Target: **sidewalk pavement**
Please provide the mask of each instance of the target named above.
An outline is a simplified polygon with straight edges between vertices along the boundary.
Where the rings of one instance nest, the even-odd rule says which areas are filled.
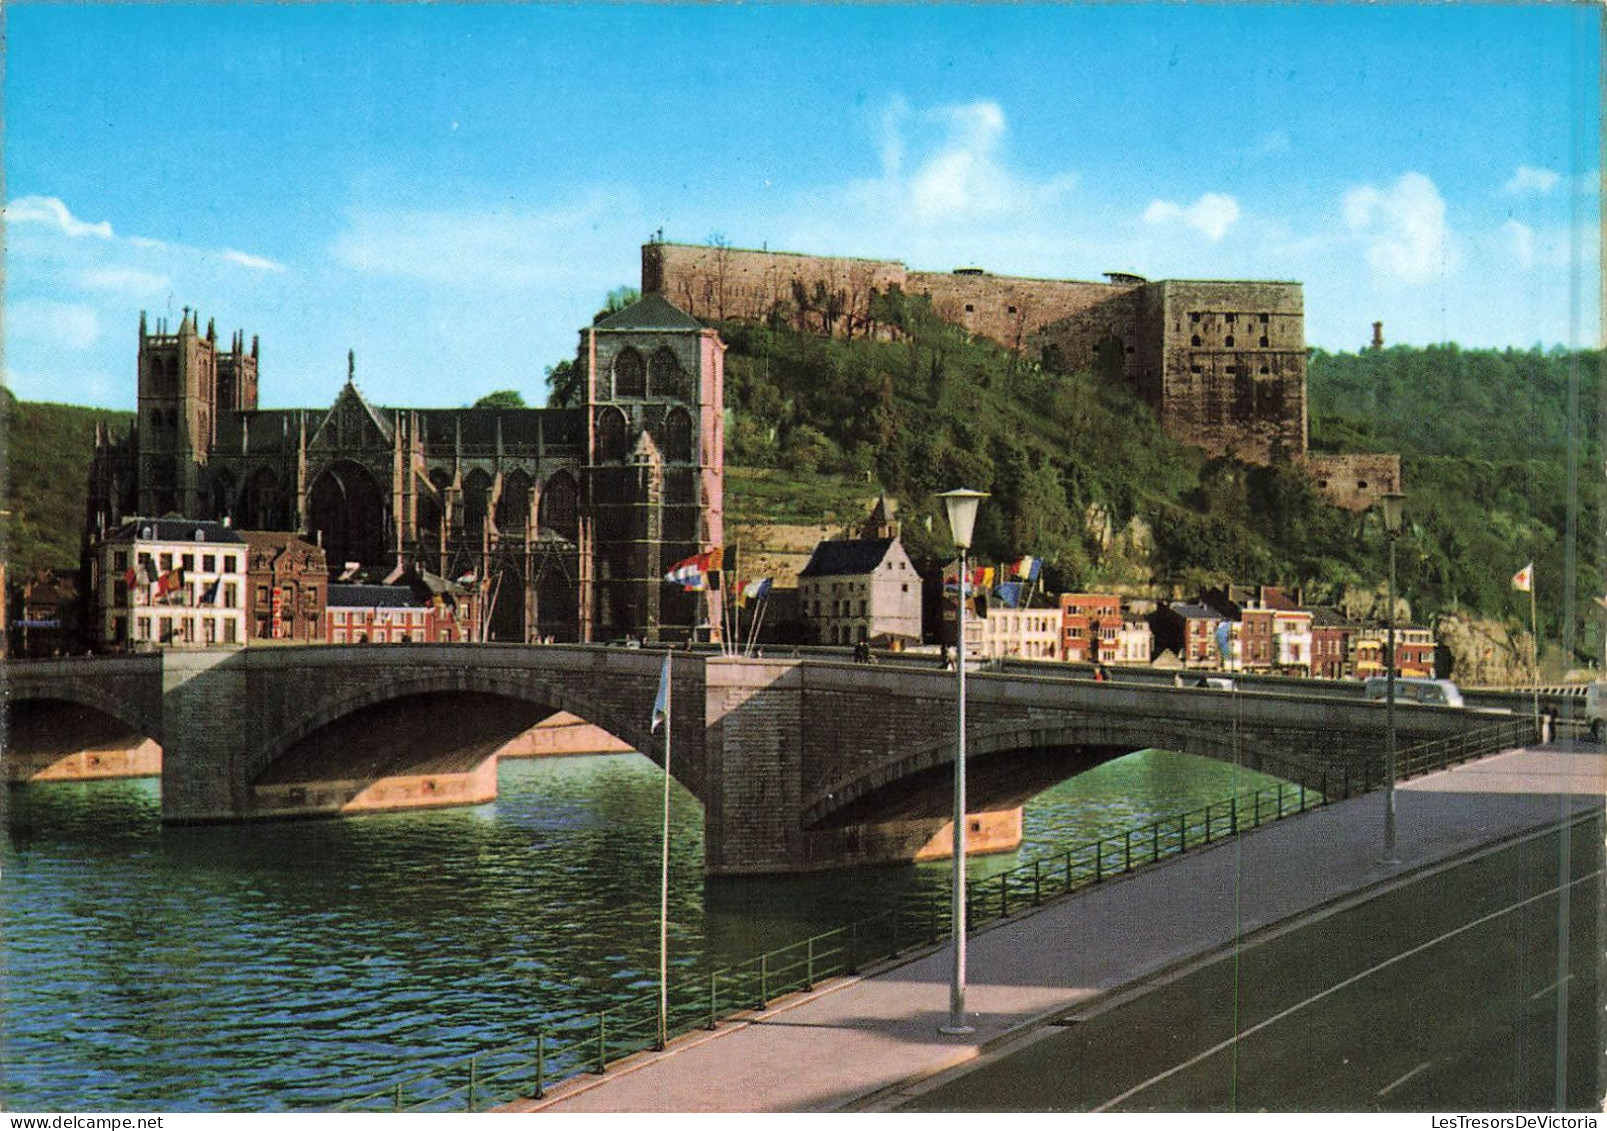
[[[963,1039],[938,1032],[947,1019],[953,951],[947,946],[881,972],[837,981],[710,1033],[693,1034],[594,1076],[581,1077],[552,1090],[544,1101],[520,1101],[501,1110],[579,1112],[711,1111],[799,1112],[862,1109],[902,1087],[956,1067],[1118,987],[1130,987],[1182,963],[1220,951],[1262,928],[1310,913],[1407,874],[1602,806],[1607,793],[1607,756],[1599,746],[1579,743],[1513,750],[1402,784],[1397,790],[1398,866],[1382,865],[1383,793],[1376,793],[1299,815],[1079,893],[977,932],[969,942],[967,1007],[976,1033]]]

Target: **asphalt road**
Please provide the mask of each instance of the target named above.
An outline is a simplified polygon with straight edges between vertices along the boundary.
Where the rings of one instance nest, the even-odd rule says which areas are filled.
[[[1140,995],[1122,995],[934,1081],[896,1108],[902,1111],[1492,1111],[1603,1110],[1601,1003],[1603,822],[1599,813],[1572,826],[1565,840],[1557,831],[1533,836],[1457,864],[1420,873],[1371,898],[1267,935]]]

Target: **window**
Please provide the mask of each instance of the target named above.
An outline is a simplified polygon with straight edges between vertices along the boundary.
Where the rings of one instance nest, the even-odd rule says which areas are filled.
[[[332,632],[332,642],[336,644],[342,644],[346,643],[346,631],[343,629],[334,629]]]
[[[1269,339],[1266,335],[1262,335],[1259,339],[1259,346],[1264,348],[1269,346]]]
[[[225,643],[236,643],[237,639],[237,634],[236,623],[233,618],[229,618],[224,621],[224,632],[223,637]]]
[[[136,622],[136,634],[135,639],[141,641],[148,641],[150,637],[150,617],[139,617]]]
[[[233,608],[237,608],[238,604],[237,600],[238,594],[236,584],[232,582],[223,585],[224,603],[226,607]]]
[[[203,638],[205,643],[209,645],[217,643],[217,628],[215,619],[211,617],[203,618]]]
[[[1190,312],[1189,317],[1189,321],[1192,323],[1198,323],[1200,320],[1200,314],[1197,312]]]
[[[216,555],[210,554],[202,555],[202,564],[201,568],[203,573],[216,573]]]
[[[970,313],[974,312],[974,304],[967,303],[964,308],[966,313]]]
[[[191,554],[184,554],[181,558],[181,568],[187,572],[194,570],[195,555]]]
[[[173,557],[172,553],[161,553],[159,559],[160,568],[164,573],[172,569]]]
[[[1191,337],[1191,345],[1195,347],[1201,346],[1202,342],[1200,336],[1196,334]]]
[[[1236,315],[1232,313],[1226,313],[1224,317],[1227,323],[1231,323],[1235,322]]]
[[[224,571],[230,573],[238,572],[237,559],[235,555],[226,555],[224,559]]]
[[[114,567],[117,572],[125,572],[128,567],[128,556],[126,551],[115,551],[113,556],[114,562]]]
[[[1233,335],[1228,335],[1225,337],[1224,344],[1228,347],[1233,347],[1235,344],[1235,340]]]

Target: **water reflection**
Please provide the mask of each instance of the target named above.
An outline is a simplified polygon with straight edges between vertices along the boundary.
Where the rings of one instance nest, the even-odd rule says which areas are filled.
[[[474,1049],[525,1040],[543,1018],[594,1008],[648,985],[656,978],[660,778],[647,759],[627,755],[504,762],[497,803],[469,810],[436,810],[349,819],[163,829],[155,780],[38,784],[12,790],[4,849],[7,1055],[4,1103],[8,1109],[254,1110],[317,1108]],[[672,792],[671,949],[678,969],[736,961],[887,905],[889,900],[946,888],[949,867],[943,863],[826,875],[704,880],[701,807],[679,786]],[[1106,765],[1045,793],[1027,809],[1023,858],[1214,800],[1265,779],[1228,765],[1147,751]],[[1017,862],[1012,854],[972,862],[978,878]]]

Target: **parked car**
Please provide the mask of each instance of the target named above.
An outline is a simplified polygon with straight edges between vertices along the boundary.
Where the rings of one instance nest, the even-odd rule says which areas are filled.
[[[1394,682],[1394,694],[1396,702],[1400,703],[1463,708],[1465,704],[1461,692],[1452,681],[1411,677],[1397,677]],[[1365,691],[1367,699],[1380,701],[1386,699],[1388,692],[1388,677],[1370,677],[1366,680]]]

